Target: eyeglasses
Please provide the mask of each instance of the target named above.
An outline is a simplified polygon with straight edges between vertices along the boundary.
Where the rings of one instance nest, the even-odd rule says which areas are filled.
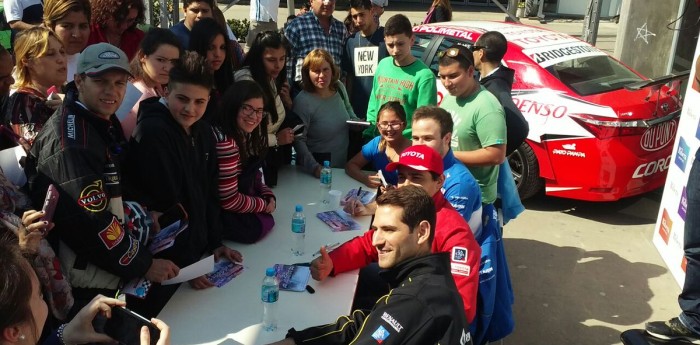
[[[377,125],[379,129],[386,130],[390,128],[393,130],[397,130],[401,128],[404,124],[404,122],[378,122]]]
[[[488,49],[488,46],[483,46],[473,45],[471,49],[472,51],[473,52],[484,49]]]
[[[266,118],[268,114],[263,108],[256,109],[251,106],[247,104],[242,104],[240,111],[241,111],[243,115],[249,118],[253,119],[257,117],[258,118]]]

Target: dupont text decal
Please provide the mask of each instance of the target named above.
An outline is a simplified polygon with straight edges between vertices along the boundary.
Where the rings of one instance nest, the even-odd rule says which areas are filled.
[[[667,121],[667,122],[648,128],[640,138],[640,145],[643,150],[651,152],[660,150],[668,145],[675,137],[677,129],[677,121]]]

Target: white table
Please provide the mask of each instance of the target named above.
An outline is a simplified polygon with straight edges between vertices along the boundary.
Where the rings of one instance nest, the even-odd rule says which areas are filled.
[[[247,245],[230,242],[225,243],[243,254],[246,269],[243,273],[221,288],[212,288],[205,290],[194,290],[186,282],[182,285],[158,316],[170,326],[173,344],[264,344],[282,339],[290,327],[300,329],[333,322],[338,316],[349,313],[357,281],[357,271],[343,273],[319,283],[310,278],[309,284],[315,289],[316,293],[280,291],[278,305],[278,329],[274,332],[267,332],[261,329],[262,306],[261,297],[261,285],[266,268],[278,264],[291,264],[311,261],[321,245],[345,241],[362,234],[369,228],[370,217],[355,218],[366,230],[339,232],[335,233],[315,216],[317,212],[327,210],[317,203],[321,196],[319,180],[293,167],[285,167],[280,171],[278,185],[274,189],[277,199],[277,208],[274,214],[276,224],[270,234],[259,243]],[[303,205],[307,221],[305,256],[294,256],[291,252],[292,235],[291,228],[291,218],[297,203]],[[361,187],[360,183],[347,176],[342,169],[333,169],[333,189],[341,190],[344,196],[350,189]]]

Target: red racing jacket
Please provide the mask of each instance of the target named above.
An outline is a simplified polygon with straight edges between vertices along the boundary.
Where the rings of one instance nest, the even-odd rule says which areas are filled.
[[[437,192],[433,197],[436,209],[436,228],[432,248],[432,253],[448,252],[450,257],[451,272],[458,290],[462,298],[467,319],[471,323],[475,316],[477,305],[477,292],[479,284],[479,273],[481,250],[464,218],[449,204],[441,192]],[[376,249],[372,244],[374,230],[369,230],[362,236],[355,237],[328,254],[333,261],[334,273],[340,273],[364,267],[378,260],[378,254]]]

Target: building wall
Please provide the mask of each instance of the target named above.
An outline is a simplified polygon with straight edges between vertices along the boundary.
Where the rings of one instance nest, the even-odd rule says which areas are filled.
[[[651,78],[666,75],[668,71],[668,65],[674,54],[672,50],[674,37],[673,25],[670,30],[667,26],[677,18],[681,0],[624,0],[622,6],[614,56],[634,69],[646,76]]]
[[[578,15],[585,16],[590,0],[558,0],[557,14],[564,15]],[[603,18],[616,16],[621,0],[602,0],[601,15]]]

